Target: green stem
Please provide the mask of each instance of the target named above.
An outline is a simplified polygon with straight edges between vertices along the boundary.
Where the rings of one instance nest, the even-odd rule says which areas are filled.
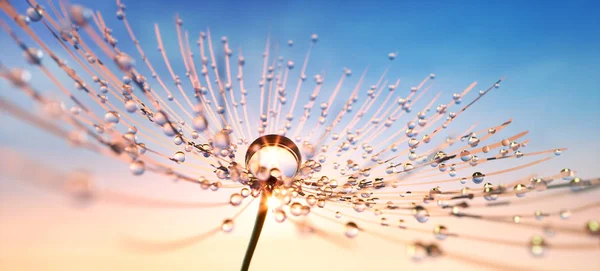
[[[258,210],[252,234],[246,252],[243,263],[241,269],[243,271],[247,271],[248,269],[261,233],[267,213],[268,209],[267,203],[269,195],[265,189],[261,194],[260,204]]]

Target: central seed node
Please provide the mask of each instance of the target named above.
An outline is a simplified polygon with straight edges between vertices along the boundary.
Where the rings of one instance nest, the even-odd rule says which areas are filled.
[[[250,173],[260,181],[266,181],[272,177],[282,181],[286,186],[290,185],[294,177],[299,170],[301,163],[301,156],[299,148],[288,137],[273,134],[260,137],[250,144],[245,157],[246,167]]]

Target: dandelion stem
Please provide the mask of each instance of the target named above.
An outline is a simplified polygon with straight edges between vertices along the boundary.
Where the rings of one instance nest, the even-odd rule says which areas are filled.
[[[260,206],[259,206],[252,235],[247,248],[243,263],[241,269],[242,271],[246,271],[249,269],[250,263],[260,236],[264,223],[267,214],[268,208],[267,204],[270,193],[265,188],[261,194]]]

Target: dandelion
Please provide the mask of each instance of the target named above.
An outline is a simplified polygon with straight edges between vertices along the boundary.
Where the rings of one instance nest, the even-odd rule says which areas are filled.
[[[472,106],[500,87],[505,78],[497,79],[476,94],[476,81],[457,93],[439,93],[429,101],[423,100],[424,94],[435,91],[436,74],[428,74],[415,86],[402,86],[400,79],[390,79],[386,69],[376,82],[366,82],[367,69],[357,73],[348,68],[307,75],[312,51],[327,40],[312,32],[304,40],[309,47],[302,60],[279,57],[272,38],[267,37],[261,63],[252,63],[231,47],[229,37],[215,38],[208,28],[195,37],[184,28],[184,20],[177,15],[174,21],[177,41],[163,40],[164,29],[155,24],[154,31],[160,59],[150,59],[129,23],[131,12],[118,0],[115,13],[108,16],[79,5],[49,2],[46,6],[30,0],[27,11],[19,11],[6,0],[0,0],[0,8],[15,24],[0,19],[0,26],[23,52],[23,61],[30,63],[27,70],[0,61],[0,77],[11,84],[13,89],[27,95],[42,111],[40,115],[3,97],[0,101],[1,110],[73,145],[122,162],[124,172],[129,168],[133,178],[152,172],[199,188],[199,193],[216,193],[223,201],[195,203],[143,198],[96,187],[91,174],[63,169],[45,168],[33,159],[8,149],[2,163],[4,172],[72,196],[79,202],[92,203],[99,200],[148,207],[190,207],[209,208],[229,205],[238,209],[236,213],[212,219],[215,228],[189,241],[157,245],[168,250],[199,242],[215,234],[237,231],[236,219],[258,198],[259,209],[241,269],[248,271],[268,214],[278,223],[292,223],[300,230],[336,242],[334,235],[354,240],[366,236],[402,245],[410,258],[418,262],[440,257],[476,265],[515,269],[520,264],[497,259],[475,259],[454,249],[446,249],[445,242],[456,239],[528,249],[533,256],[542,257],[549,250],[581,251],[598,249],[598,222],[591,217],[585,225],[571,226],[537,223],[551,216],[564,220],[600,207],[600,202],[585,202],[573,209],[545,210],[545,203],[564,196],[576,199],[580,193],[593,193],[600,184],[600,179],[582,179],[569,168],[513,180],[502,176],[552,160],[568,149],[558,148],[527,152],[527,131],[503,135],[502,131],[512,123],[512,118],[500,124],[473,125],[455,136],[446,131]],[[487,222],[504,227],[530,228],[585,237],[562,243],[538,234],[516,242],[504,233],[473,233],[438,222],[459,220],[463,223]],[[59,92],[59,100],[32,85],[44,75]],[[525,204],[536,205],[540,210],[530,214],[502,212],[503,207]],[[176,74],[173,59],[181,57],[186,74]],[[247,78],[244,71],[251,67],[260,71],[260,78]],[[510,161],[510,165],[491,170],[481,165]],[[313,219],[340,225],[333,230],[321,227]],[[302,39],[286,40],[290,50],[302,46]],[[381,54],[391,62],[400,59],[398,51]],[[335,86],[323,96],[325,81],[334,80]],[[35,164],[40,174],[17,169]],[[179,50],[166,51],[166,42],[177,44]],[[117,31],[128,36],[129,41],[114,38]],[[429,242],[413,236],[424,233],[430,235]],[[157,73],[157,65],[164,65],[168,73]],[[11,46],[10,42],[3,41],[2,46]]]

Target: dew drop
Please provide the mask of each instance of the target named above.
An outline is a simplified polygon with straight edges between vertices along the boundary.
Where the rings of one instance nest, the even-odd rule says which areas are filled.
[[[522,218],[520,216],[516,215],[514,216],[513,217],[513,222],[516,224],[520,223],[522,220]]]
[[[571,211],[567,210],[561,210],[559,214],[561,219],[566,220],[564,219],[568,219],[571,215]]]
[[[30,7],[26,10],[26,14],[30,21],[35,22],[39,21],[42,19],[43,15],[43,9],[39,8],[36,8]]]
[[[138,108],[137,107],[137,103],[133,100],[129,100],[125,102],[125,106],[126,110],[130,113],[134,113]]]
[[[221,130],[220,132],[216,133],[216,135],[214,137],[214,143],[215,147],[222,149],[226,149],[229,147],[230,143],[229,135],[228,134],[225,130]]]
[[[569,184],[572,191],[576,192],[581,190],[585,188],[585,183],[578,177],[576,177],[572,179]]]
[[[275,220],[280,223],[284,222],[287,218],[286,213],[282,210],[276,210],[274,214]]]
[[[544,250],[546,246],[544,238],[541,236],[535,236],[531,238],[530,243],[530,250],[532,254],[533,255],[537,257],[543,256]]]
[[[250,194],[250,189],[246,188],[242,188],[240,192],[241,196],[245,198],[249,196]]]
[[[474,174],[473,172],[472,178],[473,182],[477,184],[480,184],[484,179],[485,175],[483,173],[479,172],[475,172]]]
[[[600,222],[599,222],[596,220],[591,220],[586,223],[586,229],[589,234],[595,235],[599,235],[600,233]]]
[[[242,202],[244,197],[241,194],[235,193],[230,196],[230,204],[233,206],[239,206]]]
[[[471,160],[472,156],[470,152],[467,150],[463,150],[462,152],[461,150],[460,157],[463,162],[467,162],[467,161]]]
[[[439,225],[434,228],[434,236],[439,240],[444,240],[446,239],[448,235],[448,231],[446,227],[442,225]]]
[[[290,205],[290,213],[295,216],[299,216],[302,215],[303,211],[302,209],[303,205],[297,202],[295,202]]]
[[[207,122],[204,116],[197,116],[193,121],[192,125],[197,131],[202,132],[206,130],[207,126]]]
[[[365,201],[361,199],[357,199],[354,203],[353,205],[353,209],[357,212],[363,212],[366,208],[367,207]]]
[[[104,120],[109,123],[115,123],[115,124],[119,122],[120,118],[119,114],[117,112],[113,111],[110,111],[106,113],[104,117]]]
[[[423,223],[427,222],[429,218],[429,214],[427,210],[424,207],[420,206],[415,206],[412,211],[413,215],[416,219],[418,222]]]
[[[145,164],[144,162],[140,160],[133,161],[135,162],[130,163],[129,168],[132,174],[135,175],[141,175],[144,173],[145,169]]]
[[[560,174],[562,179],[565,180],[572,180],[574,175],[574,172],[571,170],[567,168],[561,170]]]
[[[231,219],[226,219],[222,222],[221,229],[224,232],[231,232],[233,230],[234,226],[234,221]]]
[[[357,236],[359,231],[358,225],[353,222],[347,222],[345,226],[345,235],[350,238],[353,238]]]
[[[174,155],[173,158],[176,162],[181,163],[185,161],[185,153],[181,151],[177,151]]]

